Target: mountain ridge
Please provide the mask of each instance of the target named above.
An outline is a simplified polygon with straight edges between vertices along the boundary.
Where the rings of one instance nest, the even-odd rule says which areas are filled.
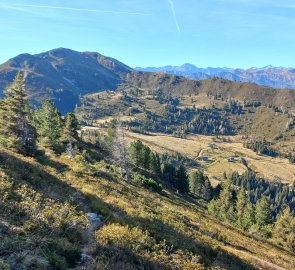
[[[114,58],[108,57],[96,52],[78,52],[70,49],[58,48],[42,53],[33,55],[29,54],[21,54],[9,60],[0,66],[0,97],[3,96],[4,89],[11,84],[17,72],[23,72],[26,79],[26,85],[29,97],[33,105],[40,105],[41,101],[47,99],[51,99],[62,114],[72,111],[80,105],[81,99],[84,95],[110,90],[117,91],[125,87],[135,87],[139,89],[144,88],[152,92],[156,91],[160,89],[167,93],[180,96],[189,93],[201,93],[205,95],[217,95],[221,94],[227,98],[233,98],[242,101],[246,99],[252,101],[258,101],[264,104],[268,104],[290,110],[295,107],[295,91],[287,89],[277,89],[246,82],[234,82],[238,78],[233,77],[220,79],[212,75],[212,78],[204,73],[202,73],[206,78],[199,80],[176,74],[170,74],[163,72],[143,72],[135,70]],[[187,64],[182,67],[183,70],[187,69],[194,70],[193,65]],[[214,69],[206,72],[214,73]],[[181,74],[185,73],[178,71]],[[172,68],[168,66],[167,69]]]
[[[26,78],[26,84],[29,91],[30,98],[37,104],[44,99],[49,98],[54,100],[57,107],[64,113],[68,111],[72,111],[79,100],[79,96],[87,93],[96,92],[107,89],[115,89],[119,83],[121,83],[124,75],[133,69],[115,59],[107,57],[95,52],[77,52],[69,49],[59,48],[47,52],[33,55],[27,54],[21,54],[9,60],[0,66],[0,89],[4,90],[13,80],[17,72],[22,71]]]
[[[158,67],[145,67],[147,68],[136,67],[135,69],[139,71],[146,72],[162,72],[170,74],[178,75],[197,80],[210,78],[214,77],[218,77],[235,81],[244,82],[252,82],[263,86],[267,86],[275,88],[286,88],[295,89],[295,69],[291,67],[275,67],[271,65],[266,66],[261,68],[253,67],[245,69],[239,68],[214,67],[200,68],[190,63],[186,63],[180,66],[165,66],[157,68]]]

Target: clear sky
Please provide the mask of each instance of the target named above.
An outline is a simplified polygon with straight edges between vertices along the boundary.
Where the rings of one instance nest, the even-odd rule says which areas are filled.
[[[38,53],[59,47],[63,47],[81,51],[96,51],[105,55],[113,57],[133,67],[138,66],[149,66],[180,65],[184,63],[191,63],[201,67],[238,67],[245,68],[255,66],[261,67],[267,65],[295,67],[295,0],[78,0],[0,0],[0,63],[21,53]]]

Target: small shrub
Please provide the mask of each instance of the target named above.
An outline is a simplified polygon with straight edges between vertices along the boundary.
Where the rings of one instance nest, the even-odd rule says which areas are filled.
[[[135,252],[143,252],[151,250],[154,245],[156,244],[154,238],[150,237],[148,233],[141,230],[137,228],[131,228],[128,226],[124,226],[117,224],[111,224],[104,227],[100,230],[96,232],[96,239],[99,244],[104,246],[111,245],[128,249]]]
[[[136,174],[134,175],[133,176],[133,180],[138,183],[144,187],[148,189],[151,189],[156,192],[161,192],[162,190],[162,185],[157,182],[153,179],[151,178],[147,178],[144,176],[140,174]]]

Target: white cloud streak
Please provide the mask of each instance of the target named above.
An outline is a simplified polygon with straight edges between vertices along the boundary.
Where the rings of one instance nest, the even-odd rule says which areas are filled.
[[[176,14],[174,2],[172,0],[168,0],[168,1],[170,5],[171,10],[173,17],[177,30],[180,34],[181,31],[180,28]]]
[[[2,2],[2,4],[0,1],[0,5],[5,5],[5,7],[9,8],[9,7],[13,8],[17,7],[28,8],[50,9],[61,10],[65,10],[81,12],[85,12],[102,13],[116,14],[118,15],[122,14],[123,15],[136,15],[145,16],[149,16],[153,15],[149,13],[133,12],[124,11],[106,10],[93,9],[75,8],[71,7],[53,6],[43,5],[23,4],[6,4]]]

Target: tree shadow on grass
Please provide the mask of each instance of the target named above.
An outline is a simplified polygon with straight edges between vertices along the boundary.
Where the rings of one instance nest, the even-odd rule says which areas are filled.
[[[201,262],[208,266],[219,266],[224,268],[222,269],[233,270],[238,270],[242,269],[247,270],[252,270],[256,269],[255,267],[236,256],[221,248],[222,247],[213,248],[208,244],[195,238],[186,235],[175,228],[159,219],[149,219],[136,216],[131,216],[118,207],[105,202],[101,199],[94,195],[91,195],[93,200],[97,200],[98,204],[102,206],[102,208],[107,209],[111,213],[115,213],[116,217],[105,221],[108,223],[122,223],[120,224],[139,228],[144,231],[148,231],[151,236],[159,243],[165,241],[166,245],[172,247],[172,252],[179,250],[191,253],[195,256],[201,256]],[[155,268],[133,268],[136,269],[153,269]],[[131,249],[127,251],[132,253]],[[157,269],[166,269],[162,267]],[[105,269],[111,269],[110,267]]]
[[[8,153],[0,150],[0,167],[5,173],[9,178],[13,179],[15,185],[25,184],[30,186],[33,190],[37,191],[42,194],[46,197],[54,199],[57,199],[62,202],[68,201],[69,197],[74,194],[77,190],[49,173],[43,170],[42,165],[32,163],[25,161],[20,158],[16,156],[11,155]],[[61,163],[60,166],[64,166]]]

